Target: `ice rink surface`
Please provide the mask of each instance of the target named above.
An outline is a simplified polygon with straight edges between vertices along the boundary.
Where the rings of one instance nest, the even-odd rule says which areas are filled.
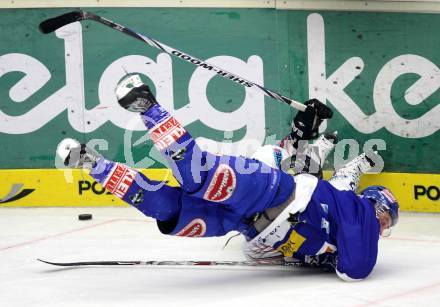
[[[37,262],[36,258],[59,261],[126,260],[245,260],[241,253],[242,237],[234,238],[225,249],[221,249],[228,237],[203,239],[168,237],[160,234],[153,220],[144,217],[133,208],[56,208],[14,209],[0,208],[0,306],[174,306],[301,306],[415,306],[440,306],[440,215],[402,213],[400,221],[391,238],[380,240],[378,264],[367,280],[355,283],[342,282],[335,274],[300,268],[281,268],[277,269],[257,268],[195,267],[100,267],[60,268]],[[89,221],[78,221],[79,213],[93,213],[93,219]]]

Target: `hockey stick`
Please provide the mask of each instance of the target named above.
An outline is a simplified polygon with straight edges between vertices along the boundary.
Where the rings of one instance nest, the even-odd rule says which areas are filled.
[[[72,262],[53,262],[40,259],[36,259],[39,261],[48,264],[56,266],[70,267],[87,266],[225,266],[229,267],[233,266],[238,267],[271,267],[275,268],[288,267],[307,267],[303,263],[297,262],[277,264],[263,263],[259,263],[247,261],[156,261],[152,260],[148,261],[94,261]]]
[[[93,20],[146,43],[169,54],[173,55],[197,66],[213,72],[220,76],[235,82],[249,88],[255,87],[264,92],[264,94],[281,102],[283,102],[301,111],[305,111],[306,106],[303,104],[257,84],[221,68],[217,66],[208,63],[190,55],[168,46],[154,39],[136,32],[112,21],[89,12],[83,11],[75,11],[52,18],[46,20],[40,23],[39,28],[42,33],[47,34],[53,32],[61,27],[74,22],[84,20]]]

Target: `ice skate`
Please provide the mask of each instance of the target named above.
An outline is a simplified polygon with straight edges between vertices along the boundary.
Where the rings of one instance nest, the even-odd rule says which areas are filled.
[[[317,140],[313,144],[309,145],[308,143],[302,144],[298,147],[297,152],[290,164],[290,168],[294,170],[294,173],[308,173],[314,175],[322,180],[322,169],[325,161],[327,157],[334,148],[337,142],[336,132],[332,134],[328,133],[321,134]]]
[[[371,157],[378,154],[374,151],[367,156],[365,152],[355,158],[343,167],[335,172],[332,177],[329,181],[333,186],[340,190],[350,190],[354,191],[358,188],[361,175],[369,171],[375,164]]]
[[[135,74],[131,74],[123,78],[118,84],[115,91],[118,102],[123,108],[129,111],[134,112],[142,113],[148,110],[152,105],[157,104],[157,102],[154,96],[151,92],[149,87],[143,83],[139,75]]]
[[[318,160],[321,167],[322,168],[327,157],[334,148],[337,142],[337,132],[333,132],[335,133],[325,133],[321,134],[311,147],[312,147],[312,153],[318,156],[314,158],[312,155],[312,159]]]
[[[67,138],[60,142],[57,148],[57,154],[62,160],[65,166],[72,168],[78,168],[91,169],[95,163],[101,156],[96,152],[90,148],[85,145],[87,144],[81,144],[77,141],[71,138]]]

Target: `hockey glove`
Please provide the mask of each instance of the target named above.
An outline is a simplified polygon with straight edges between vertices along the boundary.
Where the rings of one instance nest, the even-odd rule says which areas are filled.
[[[284,138],[280,143],[280,147],[285,148],[290,155],[294,155],[298,147],[298,142],[301,140],[309,140],[317,136],[319,127],[323,120],[326,119],[331,118],[334,112],[328,107],[316,99],[312,99],[305,102],[305,104],[307,107],[304,112],[298,112],[295,117],[292,123],[292,129],[291,133]]]
[[[325,253],[323,254],[312,256],[305,256],[304,262],[305,264],[310,266],[311,267],[318,267],[322,269],[322,271],[327,272],[335,272],[337,264],[337,256],[334,254],[329,253]]]
[[[303,103],[308,106],[304,112],[298,112],[295,117],[292,126],[292,137],[298,140],[309,140],[317,136],[319,127],[323,120],[326,119],[331,118],[334,112],[327,106],[316,99],[312,99]]]

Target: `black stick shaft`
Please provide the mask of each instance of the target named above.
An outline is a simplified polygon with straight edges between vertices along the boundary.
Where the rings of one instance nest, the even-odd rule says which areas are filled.
[[[230,72],[219,67],[208,63],[195,57],[166,45],[150,37],[143,35],[110,20],[89,12],[83,11],[75,11],[42,22],[39,27],[43,33],[49,33],[54,31],[58,28],[72,22],[83,20],[92,20],[102,24],[146,43],[153,47],[200,67],[213,72],[222,77],[249,88],[253,87],[258,89],[268,96],[279,101],[287,104],[300,111],[305,111],[306,107],[305,105],[290,98],[284,96],[280,94]]]
[[[153,260],[143,261],[93,261],[71,262],[54,262],[40,259],[36,259],[39,261],[48,264],[56,266],[70,267],[85,266],[226,266],[249,267],[301,267],[305,265],[298,263],[283,263],[279,264],[273,263],[259,263],[247,261],[177,261],[157,261]]]

